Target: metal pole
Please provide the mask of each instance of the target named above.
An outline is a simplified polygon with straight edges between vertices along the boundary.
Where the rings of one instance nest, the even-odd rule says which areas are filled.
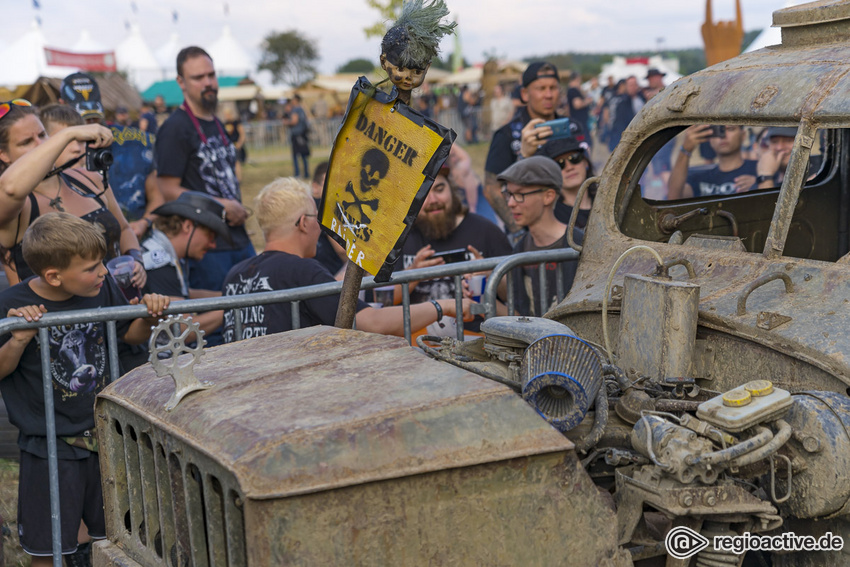
[[[410,312],[410,287],[408,282],[404,282],[402,286],[403,316],[404,333],[406,341],[410,344],[412,339],[411,319]]]
[[[120,376],[120,368],[117,347],[117,337],[116,320],[106,322],[108,354],[110,369],[110,383],[116,381]]]
[[[346,271],[341,292],[339,305],[335,321],[334,326],[340,328],[351,329],[353,326],[360,286],[365,273],[365,270],[353,262],[349,261]]]
[[[54,567],[62,567],[61,524],[57,444],[54,405],[52,377],[50,362],[50,353],[49,330],[46,326],[38,330],[41,355],[46,431],[48,450],[48,463],[51,516],[52,550]]]

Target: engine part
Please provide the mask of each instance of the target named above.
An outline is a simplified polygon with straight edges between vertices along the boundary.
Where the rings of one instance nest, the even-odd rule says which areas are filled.
[[[532,405],[545,420],[561,431],[567,431],[578,425],[584,418],[603,385],[602,364],[595,350],[585,342],[571,335],[559,334],[540,338],[531,344],[524,353],[521,370],[523,382],[522,393],[525,400]]]
[[[703,484],[713,484],[721,469],[705,462],[691,462],[690,456],[714,452],[713,444],[709,439],[699,436],[695,432],[670,422],[656,415],[646,414],[636,423],[631,436],[632,447],[683,484],[691,484],[698,478]]]
[[[517,359],[518,361],[525,348],[536,340],[544,336],[564,333],[574,335],[573,331],[564,325],[549,319],[534,317],[514,316],[491,317],[481,324],[481,331],[485,337],[484,350],[493,357],[503,359],[503,352],[507,350],[518,354]]]
[[[850,402],[846,395],[829,392],[804,392],[794,394],[792,405],[784,419],[788,422],[794,433],[788,444],[796,452],[794,477],[790,488],[791,496],[781,507],[783,513],[800,518],[816,518],[826,516],[847,516],[850,512],[850,442]],[[777,478],[777,492],[788,492],[788,487],[783,485],[783,479]],[[805,466],[801,467],[801,460],[805,462]]]
[[[701,404],[697,412],[698,417],[716,426],[732,432],[739,432],[761,423],[775,420],[783,416],[791,405],[792,401],[790,393],[784,389],[774,388],[771,382],[767,380],[754,380],[715,397]]]
[[[618,357],[618,364],[628,372],[633,369],[655,381],[672,376],[691,376],[697,324],[700,287],[695,284],[648,276],[626,275],[624,279],[624,297],[621,312]]]

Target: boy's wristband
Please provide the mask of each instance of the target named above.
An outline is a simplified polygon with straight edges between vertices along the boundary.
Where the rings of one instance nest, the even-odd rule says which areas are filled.
[[[125,255],[131,256],[135,261],[143,265],[144,263],[142,252],[138,249],[130,249],[125,252]]]
[[[442,320],[443,316],[443,311],[441,305],[436,300],[432,299],[431,302],[434,306],[436,309],[437,313],[437,317],[436,321],[439,322]]]

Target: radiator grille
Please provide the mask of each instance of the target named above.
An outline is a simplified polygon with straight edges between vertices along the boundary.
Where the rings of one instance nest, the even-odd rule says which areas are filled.
[[[102,466],[104,473],[104,492],[108,537],[130,557],[145,566],[161,565],[171,567],[237,567],[247,565],[243,507],[244,499],[232,475],[204,454],[156,429],[141,417],[110,405],[108,416],[98,416]]]

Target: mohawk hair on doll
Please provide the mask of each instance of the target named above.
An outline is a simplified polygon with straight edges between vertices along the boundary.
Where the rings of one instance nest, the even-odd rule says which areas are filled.
[[[403,5],[401,15],[384,36],[381,45],[382,51],[389,61],[395,65],[406,68],[425,69],[438,52],[439,43],[443,36],[453,33],[456,23],[441,24],[441,20],[450,13],[443,0],[406,0]]]

